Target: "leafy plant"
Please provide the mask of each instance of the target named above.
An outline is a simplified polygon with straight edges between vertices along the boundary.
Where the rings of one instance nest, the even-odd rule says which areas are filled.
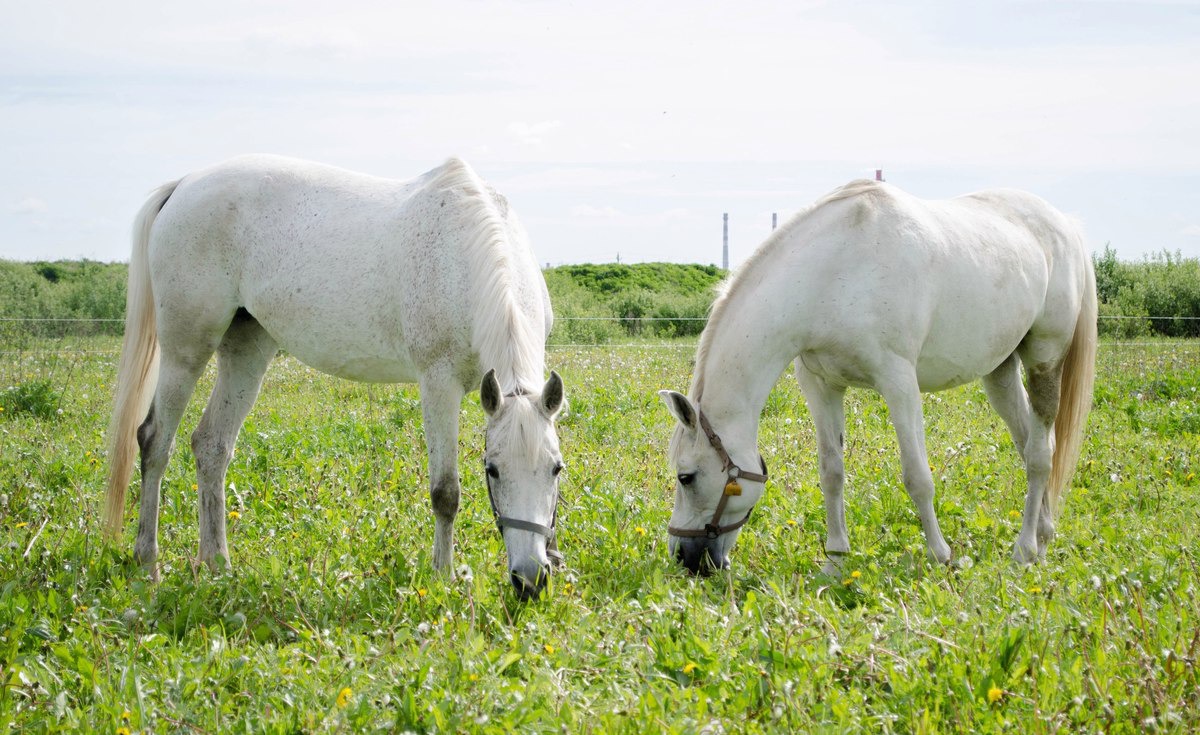
[[[54,389],[51,381],[47,379],[38,379],[21,383],[0,391],[0,409],[5,417],[13,417],[23,414],[29,414],[42,419],[56,418],[61,412],[62,396]]]

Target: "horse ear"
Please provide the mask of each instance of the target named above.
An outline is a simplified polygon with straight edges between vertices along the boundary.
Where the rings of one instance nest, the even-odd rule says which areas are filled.
[[[541,396],[541,407],[548,416],[552,418],[560,411],[563,406],[565,400],[563,383],[561,378],[558,373],[552,370],[550,376],[543,389]]]
[[[695,431],[697,427],[696,410],[692,403],[686,396],[674,391],[661,390],[657,393],[662,399],[673,416],[686,428],[691,431]]]
[[[494,369],[489,369],[482,381],[480,389],[481,405],[486,414],[490,416],[495,414],[499,410],[503,403],[503,397],[501,393],[501,389]]]

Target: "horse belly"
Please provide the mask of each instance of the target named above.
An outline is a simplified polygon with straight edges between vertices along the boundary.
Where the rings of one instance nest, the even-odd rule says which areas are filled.
[[[419,378],[419,372],[407,354],[373,355],[363,351],[352,354],[333,355],[327,345],[315,349],[293,348],[287,351],[303,363],[322,372],[338,377],[360,382],[379,383],[399,383],[416,382]]]
[[[415,382],[420,376],[398,316],[377,308],[381,305],[400,306],[395,299],[374,298],[360,293],[361,300],[334,298],[328,294],[314,293],[303,299],[304,289],[293,286],[284,296],[269,288],[257,289],[245,299],[247,309],[277,342],[279,346],[305,364],[330,375],[363,382]]]
[[[1036,307],[1033,299],[996,299],[966,303],[974,299],[955,299],[938,311],[917,360],[917,376],[922,392],[932,392],[952,388],[975,380],[993,371],[1015,351],[1027,334],[1036,317]]]

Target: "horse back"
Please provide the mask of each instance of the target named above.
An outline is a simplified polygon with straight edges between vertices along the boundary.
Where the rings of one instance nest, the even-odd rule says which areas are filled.
[[[967,382],[993,370],[1032,334],[1065,343],[1073,332],[1085,278],[1086,254],[1074,223],[1035,196],[1011,190],[994,190],[943,201],[927,201],[875,182],[854,182],[816,204],[795,238],[793,273],[805,294],[802,312],[831,315],[808,326],[805,344],[822,344],[854,352],[856,364],[881,364],[893,354],[915,363],[923,390],[935,390]]]
[[[489,216],[504,221],[492,198],[484,203],[472,171],[455,159],[413,180],[393,181],[284,157],[241,157],[185,177],[154,225],[150,256],[155,291],[163,291],[164,319],[191,322],[189,329],[223,330],[239,307],[251,314],[285,350],[320,370],[352,379],[390,382],[415,380],[429,363],[448,355],[469,363],[474,329],[476,272],[488,265],[473,249]],[[465,373],[478,372],[477,366],[459,365]]]

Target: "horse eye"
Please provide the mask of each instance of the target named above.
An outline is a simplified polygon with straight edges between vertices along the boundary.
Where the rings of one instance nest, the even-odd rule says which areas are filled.
[[[487,475],[493,479],[498,479],[499,475],[499,471],[497,467],[493,464],[489,463],[486,467],[486,471]]]
[[[678,482],[684,486],[690,486],[695,478],[695,473],[681,473],[677,475]]]
[[[553,467],[552,472],[553,476],[557,477],[561,472],[564,468],[564,464],[560,461]]]

